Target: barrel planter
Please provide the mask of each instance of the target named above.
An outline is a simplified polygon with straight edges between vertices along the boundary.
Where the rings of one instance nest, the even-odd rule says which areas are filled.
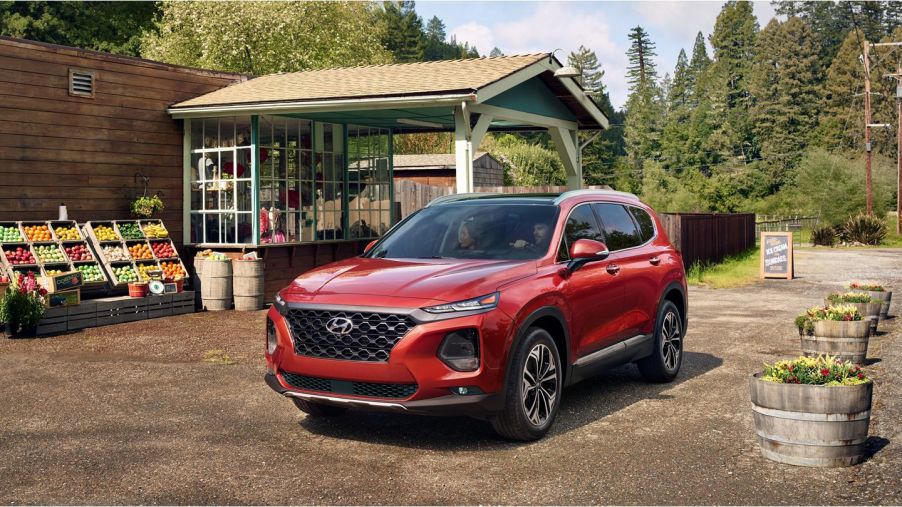
[[[260,259],[246,260],[236,259],[232,261],[233,275],[233,289],[235,310],[242,311],[253,311],[262,309],[264,304],[264,262]]]
[[[824,467],[842,467],[859,463],[864,460],[869,421],[873,386],[872,382],[851,386],[827,386],[796,384],[786,384],[761,380],[759,372],[750,378],[750,390],[755,426],[763,456],[777,462],[803,466]]]
[[[880,313],[882,301],[873,301],[869,303],[859,303],[849,302],[835,303],[843,305],[855,307],[861,315],[864,320],[868,321],[871,336],[876,335],[877,328],[880,318]],[[829,301],[829,299],[824,300],[828,306],[834,304]]]
[[[194,272],[192,278],[192,286],[195,292],[195,308],[199,310],[203,308],[201,275],[203,270],[203,266],[206,260],[206,257],[195,256],[193,262]]]
[[[881,308],[879,314],[881,320],[887,319],[892,296],[892,291],[867,291],[873,300],[877,300],[881,302]]]
[[[203,305],[208,311],[219,311],[231,309],[233,296],[232,275],[232,263],[229,261],[208,260],[203,261],[203,269],[200,277]]]
[[[801,333],[800,337],[802,354],[813,357],[820,355],[829,355],[858,364],[863,364],[866,359],[869,336],[869,321],[865,320],[853,321],[843,321],[822,320],[814,322],[814,329],[812,334]]]

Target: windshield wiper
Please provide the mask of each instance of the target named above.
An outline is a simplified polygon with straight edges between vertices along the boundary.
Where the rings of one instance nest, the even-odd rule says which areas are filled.
[[[444,259],[445,257],[439,255],[436,255],[432,256],[423,256],[417,257],[415,258],[422,259]]]

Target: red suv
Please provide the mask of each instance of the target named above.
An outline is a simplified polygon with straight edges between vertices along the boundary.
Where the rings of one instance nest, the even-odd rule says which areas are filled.
[[[653,211],[631,194],[612,191],[574,191],[558,195],[496,195],[464,194],[439,198],[401,222],[359,256],[307,271],[279,293],[267,317],[266,382],[311,416],[331,416],[356,408],[423,414],[468,415],[489,419],[499,435],[516,440],[540,439],[552,424],[560,406],[563,387],[621,363],[636,362],[644,378],[657,382],[673,381],[681,366],[687,321],[687,293],[682,257],[671,245]]]

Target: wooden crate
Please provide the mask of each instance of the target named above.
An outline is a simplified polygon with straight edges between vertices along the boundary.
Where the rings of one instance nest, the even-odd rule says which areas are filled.
[[[74,331],[87,328],[97,327],[98,323],[97,314],[97,302],[93,300],[82,300],[81,304],[68,307],[68,314],[67,331]]]
[[[180,315],[195,312],[195,306],[194,301],[195,295],[194,291],[184,291],[180,293],[172,294],[172,315]]]
[[[194,313],[194,291],[157,296],[153,295],[141,298],[133,298],[126,296],[111,297],[94,300],[87,300],[76,306],[49,308],[38,328],[38,334],[53,334],[68,331],[75,331],[87,328],[190,313]]]
[[[113,222],[115,230],[121,239],[125,241],[130,241],[143,240],[147,239],[143,231],[143,228],[138,220],[115,220]],[[120,226],[126,224],[133,224],[137,225],[138,229],[142,236],[135,238],[131,238],[127,239],[121,232]]]
[[[68,307],[55,307],[46,309],[44,316],[38,324],[36,332],[40,335],[55,334],[62,333],[68,331]]]
[[[76,221],[67,220],[65,221],[56,220],[53,220],[45,222],[50,228],[54,236],[58,241],[63,242],[67,242],[84,241],[85,237],[83,231],[78,225]],[[60,239],[56,232],[56,227],[66,227],[75,229],[79,236],[79,240],[64,240]]]
[[[145,298],[147,301],[147,318],[155,318],[168,316],[172,316],[172,294],[163,294],[161,295],[152,295]]]

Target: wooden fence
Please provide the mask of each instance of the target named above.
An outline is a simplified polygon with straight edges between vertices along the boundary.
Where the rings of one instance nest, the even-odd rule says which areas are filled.
[[[750,213],[727,214],[709,213],[671,213],[660,215],[661,222],[671,242],[682,253],[684,264],[687,268],[696,263],[708,264],[722,261],[725,257],[737,254],[755,246],[756,234],[755,215]]]
[[[400,203],[401,213],[400,218],[406,217],[411,213],[426,206],[431,201],[436,198],[454,193],[454,187],[440,186],[431,186],[407,180],[396,180],[394,184],[395,194],[395,201]],[[480,193],[515,193],[519,194],[540,193],[563,193],[569,189],[565,186],[557,186],[548,185],[544,186],[501,186],[475,187],[474,191]],[[588,189],[609,189],[609,186],[589,186]]]

